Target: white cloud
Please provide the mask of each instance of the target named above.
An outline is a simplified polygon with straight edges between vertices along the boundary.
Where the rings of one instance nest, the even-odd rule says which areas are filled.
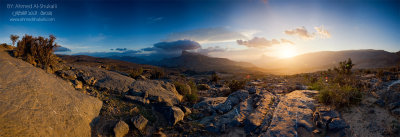
[[[260,47],[258,48],[265,47],[269,47],[271,46],[280,44],[281,43],[277,40],[276,39],[268,40],[264,38],[260,37],[255,37],[252,39],[247,41],[241,40],[237,40],[237,44],[242,45],[249,47]]]
[[[315,39],[313,38],[315,38],[315,34],[313,33],[309,33],[304,26],[303,27],[299,27],[295,29],[289,30],[285,30],[284,33],[288,35],[297,36],[305,40]]]
[[[204,28],[191,30],[180,32],[176,32],[169,35],[167,37],[166,41],[172,41],[181,40],[185,39],[200,42],[198,43],[203,43],[222,42],[235,41],[238,39],[244,39],[248,38],[243,34],[223,27],[218,27],[216,28]]]
[[[326,38],[330,38],[331,36],[330,32],[329,32],[322,26],[318,27],[314,27],[314,29],[318,32],[316,33],[320,36],[318,37],[325,39]]]

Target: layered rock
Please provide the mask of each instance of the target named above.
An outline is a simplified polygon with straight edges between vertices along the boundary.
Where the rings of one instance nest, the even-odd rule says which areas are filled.
[[[298,128],[301,127],[305,128],[307,131],[311,132],[313,129],[313,125],[312,120],[313,116],[313,112],[315,101],[310,95],[318,93],[317,91],[303,90],[298,90],[290,93],[281,98],[280,102],[276,108],[270,125],[267,131],[261,135],[264,136],[285,136],[289,137],[293,136],[298,136]]]
[[[0,126],[0,136],[10,136],[14,137],[19,136],[70,136],[91,136],[91,129],[90,125],[95,117],[97,117],[102,106],[102,102],[95,98],[83,94],[77,91],[65,81],[51,74],[46,73],[44,70],[37,68],[21,60],[12,57],[0,50]]]

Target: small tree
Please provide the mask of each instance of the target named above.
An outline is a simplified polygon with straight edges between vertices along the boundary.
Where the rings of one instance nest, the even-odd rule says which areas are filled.
[[[216,74],[218,73],[214,72],[211,74],[211,81],[217,83],[218,81],[219,79],[220,81],[220,77]]]
[[[346,60],[341,62],[339,62],[339,66],[338,68],[336,67],[333,69],[340,74],[351,74],[351,71],[352,67],[356,64],[353,64],[351,58],[348,58],[347,62]]]
[[[12,45],[15,46],[15,42],[19,39],[19,36],[15,35],[10,35],[10,40],[12,41]]]

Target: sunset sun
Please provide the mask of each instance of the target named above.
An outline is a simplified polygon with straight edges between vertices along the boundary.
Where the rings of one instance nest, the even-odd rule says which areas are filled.
[[[293,57],[297,55],[296,50],[294,47],[290,46],[284,46],[286,47],[282,47],[279,51],[280,52],[279,55],[280,58],[288,58]]]

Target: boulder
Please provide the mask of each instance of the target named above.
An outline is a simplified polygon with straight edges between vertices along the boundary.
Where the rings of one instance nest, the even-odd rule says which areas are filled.
[[[228,96],[228,97],[224,103],[222,103],[215,107],[215,110],[218,112],[225,113],[231,110],[232,110],[233,107],[237,105],[242,101],[243,101],[250,96],[249,95],[248,91],[244,90],[239,90],[235,92],[234,92]]]
[[[174,125],[178,122],[182,120],[183,120],[183,119],[185,115],[183,111],[178,107],[173,106],[172,108],[171,106],[172,113],[172,117],[170,117],[171,119],[169,120],[172,125]]]
[[[178,122],[182,120],[183,120],[183,119],[185,115],[183,111],[178,107],[174,106],[156,106],[156,110],[163,114],[163,115],[170,125],[174,125]]]
[[[138,80],[134,82],[133,82],[128,94],[133,95],[139,95],[147,97],[152,103],[160,104],[162,105],[171,106],[177,104],[182,100],[183,96],[180,95],[176,90],[174,85],[168,82],[163,81],[159,80]]]
[[[132,119],[132,122],[135,127],[136,128],[140,131],[141,131],[143,132],[148,122],[148,120],[144,117],[142,115],[138,115],[138,116]]]
[[[245,128],[245,132],[249,134],[249,133],[253,131],[263,123],[265,116],[269,116],[267,115],[266,115],[268,111],[272,111],[270,109],[274,103],[274,100],[275,96],[268,92],[263,92],[265,93],[262,93],[260,98],[256,104],[255,102],[256,107],[254,111],[247,117],[244,123],[245,125],[244,130]]]
[[[275,109],[275,112],[271,121],[270,125],[268,129],[265,133],[261,134],[261,136],[280,136],[293,137],[298,135],[297,130],[298,127],[304,127],[307,131],[311,133],[313,129],[312,119],[315,100],[309,95],[312,95],[318,93],[318,91],[304,90],[297,90],[285,95],[280,101]]]
[[[115,137],[123,137],[129,132],[129,128],[128,124],[127,124],[123,121],[120,120],[115,126],[113,129]]]
[[[212,132],[219,133],[224,132],[233,127],[235,127],[243,125],[243,122],[246,118],[253,110],[252,103],[253,105],[253,100],[252,98],[248,98],[241,102],[228,112],[218,116],[205,117],[199,122],[205,125],[206,125],[206,130],[210,131],[208,132]]]
[[[72,136],[87,137],[91,136],[91,124],[98,115],[102,106],[102,102],[97,99],[84,94],[76,90],[64,80],[52,74],[46,73],[44,70],[34,67],[30,64],[18,59],[12,57],[7,53],[0,51],[0,127],[0,136],[28,136],[32,137],[47,136]]]
[[[100,90],[106,90],[115,92],[120,93],[127,92],[132,86],[132,84],[135,80],[132,78],[119,74],[119,73],[102,69],[80,65],[71,65],[76,69],[70,69],[72,70],[76,73],[77,77],[85,83],[83,84],[92,85]]]
[[[325,129],[332,120],[332,119],[337,118],[340,116],[338,112],[327,106],[322,106],[324,107],[318,107],[313,114],[313,121],[314,123],[317,127]]]

